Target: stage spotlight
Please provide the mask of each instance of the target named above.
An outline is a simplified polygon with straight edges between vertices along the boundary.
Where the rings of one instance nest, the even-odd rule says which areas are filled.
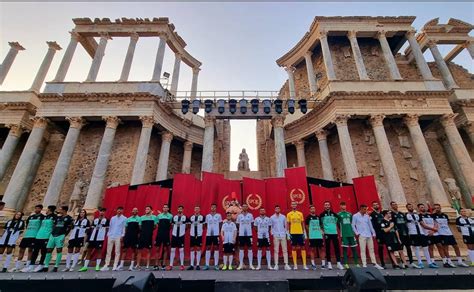
[[[251,102],[251,109],[254,114],[257,114],[259,110],[259,100],[257,99],[252,99]]]
[[[223,114],[225,111],[225,100],[223,99],[219,99],[217,102],[217,106],[218,112],[219,114]]]
[[[265,114],[270,114],[271,110],[271,104],[272,106],[271,100],[267,99],[265,99],[265,101],[264,99],[262,103],[263,105],[263,110]]]
[[[242,114],[246,114],[247,110],[247,105],[248,101],[245,99],[241,99],[239,102],[240,111]]]
[[[235,99],[231,99],[228,101],[229,107],[229,111],[232,115],[233,114],[236,112],[236,107],[237,101]]]
[[[212,110],[213,101],[209,99],[206,99],[204,102],[205,107],[205,111],[206,113],[210,113]]]
[[[182,100],[182,106],[181,110],[183,114],[187,114],[189,110],[190,101],[188,100]]]
[[[275,108],[275,112],[279,114],[281,114],[283,110],[282,105],[282,100],[278,99],[277,98],[274,102]]]
[[[196,99],[192,101],[192,110],[193,114],[197,114],[199,112],[200,106],[201,101]]]
[[[290,98],[287,102],[288,111],[290,114],[294,114],[295,110],[295,100],[291,99]]]
[[[308,100],[302,99],[298,101],[299,107],[301,112],[304,114],[307,112],[307,101]]]

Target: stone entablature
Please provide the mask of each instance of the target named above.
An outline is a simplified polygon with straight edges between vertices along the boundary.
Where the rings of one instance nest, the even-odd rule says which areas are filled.
[[[33,125],[31,119],[35,114],[37,109],[41,104],[41,103],[37,95],[34,91],[7,91],[3,92],[0,92],[0,124],[17,124],[26,129],[30,130]]]
[[[96,49],[98,45],[94,38],[99,36],[103,33],[107,33],[109,37],[129,37],[131,32],[135,33],[140,37],[152,37],[165,36],[168,44],[172,51],[182,56],[182,60],[189,66],[193,68],[199,68],[202,64],[185,50],[186,43],[175,30],[175,26],[165,17],[151,19],[129,18],[121,18],[113,21],[108,18],[96,18],[92,20],[89,18],[76,18],[72,20],[76,25],[72,32],[79,34],[79,41],[84,47],[90,56],[94,57]]]
[[[160,101],[158,96],[148,94],[144,93],[140,94],[109,94],[105,93],[83,94],[65,94],[61,95],[54,93],[44,93],[39,96],[42,101],[42,106],[38,109],[37,116],[41,116],[50,118],[54,120],[61,120],[65,117],[82,117],[92,119],[104,116],[108,116],[129,117],[127,119],[138,120],[140,116],[153,116],[156,124],[158,124],[165,129],[183,140],[188,140],[197,145],[202,145],[204,132],[203,128],[194,124],[187,122],[188,120],[179,116],[166,104]]]
[[[360,117],[365,118],[372,115],[381,114],[390,117],[400,117],[407,114],[418,114],[421,116],[437,116],[453,112],[447,98],[450,92],[426,92],[392,92],[388,93],[378,92],[335,92],[318,105],[310,112],[298,120],[285,125],[285,143],[289,144],[301,139],[314,135],[317,130],[322,129],[333,123],[337,115],[349,115],[354,118]]]

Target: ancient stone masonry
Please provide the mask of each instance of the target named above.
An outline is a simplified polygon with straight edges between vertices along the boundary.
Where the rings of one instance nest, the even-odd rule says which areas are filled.
[[[464,68],[452,62],[463,49],[474,55],[474,38],[468,35],[474,26],[461,20],[451,19],[444,25],[434,18],[417,31],[412,25],[416,17],[317,17],[301,40],[277,61],[288,77],[275,97],[284,101],[305,99],[308,103],[308,113],[282,111],[257,117],[258,177],[281,177],[288,166],[306,166],[309,176],[349,183],[357,176],[374,175],[382,202],[386,207],[391,200],[401,204],[423,202],[440,203],[448,213],[455,214],[450,206],[453,200],[459,200],[462,206],[472,207],[474,140],[474,77]],[[200,178],[203,171],[230,173],[230,119],[242,117],[238,112],[233,116],[219,116],[214,109],[202,116],[181,112],[180,75],[184,70],[192,71],[192,80],[185,98],[191,101],[204,99],[197,87],[202,64],[186,50],[186,44],[168,18],[138,19],[122,18],[117,20],[80,18],[75,19],[69,42],[63,51],[56,42],[47,42],[48,48],[29,91],[0,91],[0,144],[0,193],[8,211],[19,210],[30,212],[35,204],[67,204],[76,211],[84,207],[91,213],[101,204],[105,188],[110,186],[145,183],[172,178],[178,173],[190,173]],[[119,80],[115,82],[98,81],[107,46],[118,38],[127,38],[128,45]],[[157,50],[150,62],[153,67],[149,80],[129,82],[136,46],[144,37],[156,40]],[[65,81],[78,45],[83,47],[91,59],[88,75],[78,81]],[[10,42],[11,48],[0,67],[0,86],[19,51],[25,50],[19,43]],[[169,87],[162,84],[163,65],[167,47],[172,51],[174,61]],[[54,56],[61,53],[62,59],[53,81],[44,82]],[[445,57],[440,52],[441,45],[455,45]],[[435,61],[427,63],[423,54],[427,49]],[[240,168],[248,170],[244,162]]]
[[[450,19],[447,24],[440,24],[437,19],[430,21],[417,33],[411,25],[415,17],[316,17],[308,32],[291,50],[276,61],[282,68],[295,68],[292,74],[295,78],[293,90],[290,82],[285,82],[279,94],[290,99],[292,90],[297,93],[295,99],[317,100],[310,112],[303,116],[287,117],[285,124],[285,140],[289,165],[297,165],[305,153],[308,174],[320,177],[350,182],[354,176],[374,174],[384,205],[393,200],[401,204],[407,202],[437,202],[449,208],[453,196],[448,194],[447,184],[443,184],[442,180],[454,178],[459,190],[462,205],[472,207],[471,197],[474,192],[471,181],[473,152],[472,130],[474,85],[472,75],[467,70],[451,61],[462,50],[472,48],[473,38],[469,36],[472,25],[457,19]],[[446,44],[457,46],[447,55],[442,57],[438,47]],[[422,54],[428,48],[436,61],[427,63]],[[408,46],[404,52],[399,50],[406,42]],[[311,80],[316,75],[317,85]],[[306,145],[296,149],[294,145]],[[316,151],[319,155],[310,154]]]

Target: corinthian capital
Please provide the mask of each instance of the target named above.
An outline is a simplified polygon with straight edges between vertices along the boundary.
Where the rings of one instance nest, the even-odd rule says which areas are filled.
[[[343,114],[339,114],[335,116],[334,122],[336,125],[337,126],[347,126],[347,121],[349,120],[350,116],[350,115]]]
[[[70,124],[70,128],[74,128],[81,129],[83,126],[85,122],[83,118],[79,117],[66,117],[66,120],[68,120]]]
[[[278,115],[273,117],[271,122],[273,127],[277,128],[281,127],[280,128],[284,126],[284,122],[285,118],[283,115]]]
[[[142,123],[142,127],[145,128],[150,128],[154,126],[154,117],[152,116],[140,116],[139,119],[140,119]]]
[[[378,114],[370,116],[369,121],[373,128],[374,127],[383,127],[383,121],[385,117],[385,115],[381,114]]]
[[[109,128],[115,129],[117,128],[119,123],[120,123],[120,119],[118,117],[114,116],[105,116],[102,118],[105,122],[106,120],[106,127]]]
[[[191,151],[193,147],[193,142],[189,141],[185,141],[187,142],[184,142],[184,151]]]
[[[55,50],[60,50],[62,49],[60,45],[55,41],[48,41],[46,42],[49,48]]]
[[[436,41],[432,40],[430,40],[427,42],[427,46],[430,48],[432,48],[436,47],[437,44]]]
[[[48,124],[48,119],[44,117],[35,117],[32,119],[34,123],[33,127],[36,128],[46,128]]]
[[[9,43],[10,47],[18,51],[23,50],[25,50],[25,48],[18,43],[20,42],[9,42],[8,45]]]
[[[210,127],[214,126],[215,121],[215,117],[211,116],[205,116],[204,119],[205,127]]]
[[[377,39],[386,38],[386,32],[383,30],[381,30],[376,33],[376,37]]]
[[[327,38],[327,33],[329,33],[325,30],[320,30],[319,32],[319,36],[320,40],[322,38]]]
[[[349,30],[351,31],[348,31],[347,35],[349,39],[354,38],[358,37],[357,36],[357,31],[353,30]]]
[[[415,30],[410,30],[406,32],[406,36],[409,37],[414,37],[416,33]]]
[[[162,133],[162,141],[164,142],[168,142],[168,143],[172,141],[173,137],[173,134],[171,132],[167,131]]]
[[[458,115],[454,113],[450,113],[448,114],[444,114],[444,115],[440,117],[440,123],[441,123],[443,127],[454,126],[454,127],[456,126],[455,123],[454,118]]]
[[[404,121],[407,126],[417,126],[419,125],[418,120],[419,120],[419,116],[416,114],[408,114],[404,117]]]
[[[297,149],[303,148],[304,150],[305,141],[301,139],[299,140],[298,140],[294,142],[293,143]]]
[[[111,40],[112,39],[108,33],[106,32],[100,32],[99,35],[101,39]]]
[[[319,129],[317,130],[316,130],[315,134],[318,140],[318,141],[325,140],[327,139],[327,135],[328,135],[327,131],[323,129]]]
[[[6,127],[10,129],[9,131],[9,135],[17,137],[20,137],[23,132],[23,131],[22,127],[18,124],[7,124]]]

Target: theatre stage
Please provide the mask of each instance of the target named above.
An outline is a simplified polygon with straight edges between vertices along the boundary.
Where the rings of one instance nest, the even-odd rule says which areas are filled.
[[[343,289],[342,279],[346,271],[331,270],[302,271],[304,270],[290,271],[281,270],[275,271],[266,270],[256,271],[247,270],[241,271],[175,271],[164,271],[152,272],[156,280],[157,291],[223,291],[227,292],[238,291],[284,291],[307,290],[322,291]],[[91,271],[84,273],[73,272],[61,273],[10,273],[0,274],[0,291],[48,291],[67,292],[84,291],[89,292],[98,291],[103,292],[112,291],[112,287],[117,278],[122,280],[134,275],[139,278],[148,275],[149,271],[130,272],[126,271],[118,272],[96,272]],[[474,267],[468,268],[446,268],[417,270],[413,269],[401,270],[383,270],[382,274],[386,279],[389,290],[435,290],[474,289]]]

